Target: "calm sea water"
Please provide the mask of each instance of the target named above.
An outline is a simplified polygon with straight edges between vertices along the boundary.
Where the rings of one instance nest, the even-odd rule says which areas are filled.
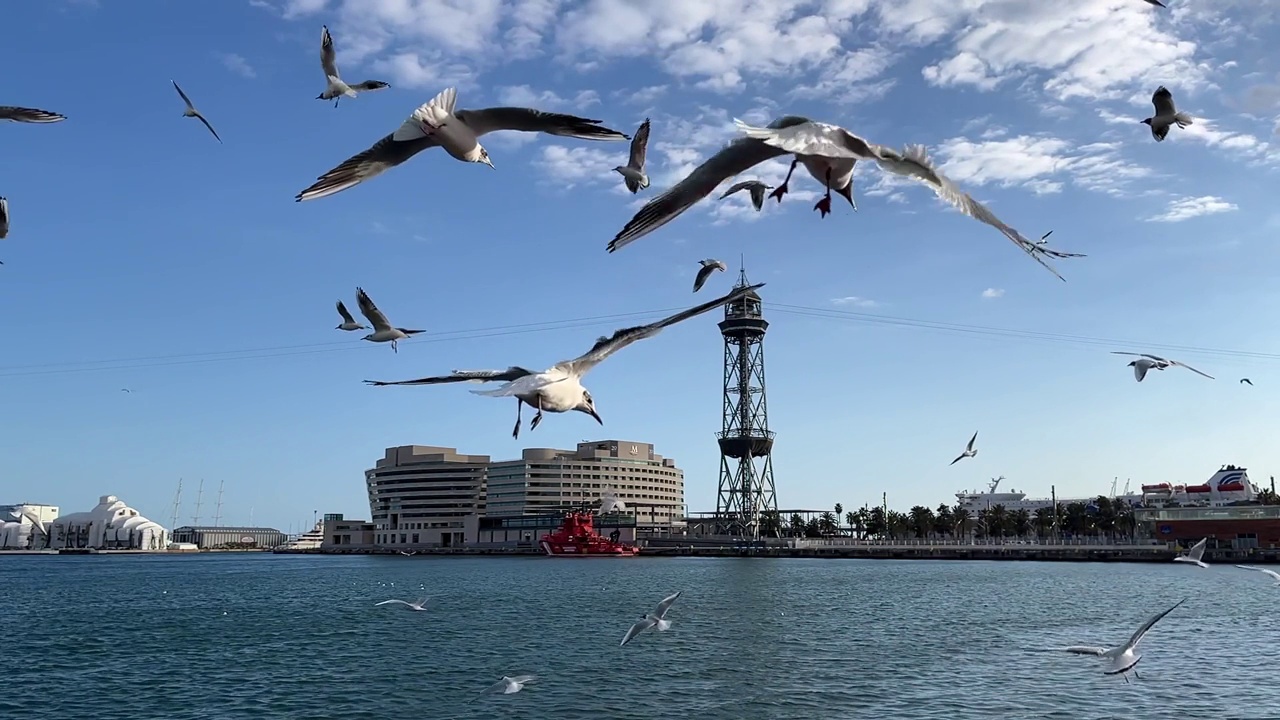
[[[1265,576],[1219,565],[1206,570],[1179,565],[740,559],[624,559],[335,557],[209,554],[198,556],[0,557],[0,614],[5,658],[0,673],[0,718],[385,720],[450,718],[609,719],[1015,718],[1256,718],[1280,716],[1278,666],[1280,591]],[[1145,618],[1186,596],[1187,603],[1164,619],[1144,641],[1140,681],[1102,675],[1101,660],[1045,650],[1066,644],[1121,644]],[[671,631],[645,633],[623,649],[617,645],[632,621],[676,589],[684,592],[670,612]],[[517,694],[476,697],[502,675],[537,674],[539,679]],[[430,596],[427,613],[373,603],[393,597],[410,600]]]

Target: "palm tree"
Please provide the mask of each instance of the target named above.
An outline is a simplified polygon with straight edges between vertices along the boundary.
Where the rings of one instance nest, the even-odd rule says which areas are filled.
[[[911,521],[908,515],[891,509],[886,516],[886,522],[889,538],[892,539],[904,538],[910,534]]]
[[[869,515],[865,524],[866,533],[868,536],[883,537],[888,529],[886,522],[886,515],[882,507],[877,506],[869,511]]]
[[[1094,526],[1099,532],[1104,534],[1113,541],[1115,534],[1117,515],[1111,499],[1105,496],[1099,496],[1095,502],[1097,510],[1094,516]]]
[[[950,507],[944,503],[939,505],[934,514],[934,532],[936,537],[953,536],[955,529],[955,520]]]
[[[910,527],[914,530],[917,539],[922,539],[931,534],[935,517],[931,509],[918,505],[911,508],[909,512]]]
[[[956,536],[968,535],[972,525],[972,521],[968,509],[957,505],[952,510],[952,516],[954,520],[954,532]]]
[[[856,516],[855,529],[858,534],[859,539],[865,539],[869,533],[867,529],[870,519],[870,511],[865,506],[856,511]]]
[[[836,503],[834,507],[834,514],[836,521],[836,533],[839,534],[839,522],[842,518],[843,512],[843,507],[841,503]]]
[[[835,534],[838,530],[838,523],[837,516],[830,512],[823,512],[818,520],[818,529],[823,536],[830,536]]]
[[[805,523],[804,536],[808,538],[817,538],[822,536],[822,531],[819,519],[817,518],[812,518],[806,523]]]
[[[806,524],[802,516],[798,513],[792,513],[789,523],[789,528],[790,534],[794,537],[805,537]]]
[[[782,522],[778,512],[775,510],[767,510],[761,513],[760,526],[760,535],[763,537],[781,537],[782,533]]]
[[[1011,519],[1012,528],[1016,537],[1020,538],[1024,538],[1030,534],[1032,525],[1030,513],[1025,508],[1021,508],[1014,513]]]
[[[1051,534],[1054,520],[1054,514],[1053,507],[1045,507],[1037,508],[1033,516],[1033,525],[1036,531],[1038,537],[1043,539]]]
[[[857,532],[858,516],[854,511],[848,511],[845,515],[845,520],[850,530],[850,536],[856,539],[858,536]]]

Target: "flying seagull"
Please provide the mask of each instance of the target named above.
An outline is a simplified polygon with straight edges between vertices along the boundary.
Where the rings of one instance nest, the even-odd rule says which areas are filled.
[[[667,631],[672,624],[665,617],[671,606],[682,593],[678,592],[663,599],[657,606],[654,612],[644,615],[630,627],[619,645],[624,646],[640,633],[651,628],[655,628],[659,631]]]
[[[619,512],[627,510],[627,505],[621,498],[617,496],[616,491],[611,488],[606,488],[601,494],[601,505],[598,512],[599,515],[604,515],[615,511]]]
[[[1084,254],[1061,251],[1048,247],[1047,238],[1052,234],[1053,229],[1041,236],[1040,240],[1034,242],[1034,248],[1027,248],[1028,253],[1039,253],[1050,257],[1059,258],[1088,257]]]
[[[1191,547],[1184,555],[1177,555],[1173,561],[1194,564],[1202,568],[1207,568],[1208,564],[1201,561],[1207,545],[1207,538],[1204,538]]]
[[[345,97],[356,98],[358,92],[367,92],[391,87],[387,82],[375,80],[367,80],[355,85],[349,85],[341,79],[337,68],[332,38],[327,26],[322,26],[321,63],[326,77],[327,87],[316,99],[328,100],[332,99],[336,108],[341,98]]]
[[[1137,652],[1137,647],[1145,636],[1157,622],[1185,602],[1185,598],[1169,609],[1159,613],[1147,620],[1130,638],[1123,646],[1111,648],[1105,648],[1090,646],[1071,646],[1063,649],[1067,652],[1085,655],[1092,655],[1108,659],[1110,663],[1104,673],[1108,675],[1123,674],[1135,667],[1143,656]]]
[[[1163,370],[1172,366],[1182,367],[1210,379],[1214,378],[1181,362],[1143,353],[1133,353],[1113,350],[1111,354],[1117,354],[1133,356],[1140,358],[1127,364],[1134,368],[1134,374],[1137,381],[1141,382],[1149,370]]]
[[[751,203],[757,211],[762,210],[765,192],[773,187],[758,180],[749,180],[737,183],[730,187],[719,199],[723,200],[729,196],[744,189],[749,191]]]
[[[127,388],[121,388],[121,392],[129,393],[132,394],[133,392],[131,389]]]
[[[66,119],[64,115],[48,111],[38,109],[10,106],[0,106],[0,121],[8,121],[24,123],[45,124],[60,122]]]
[[[536,675],[521,675],[512,677],[504,675],[499,681],[488,688],[481,696],[492,694],[510,694],[518,692],[523,689],[524,685],[536,680]]]
[[[614,170],[623,176],[625,185],[632,194],[649,187],[650,182],[645,170],[646,153],[650,132],[650,121],[647,117],[644,122],[640,125],[631,142],[629,160],[628,165],[615,167]]]
[[[392,327],[385,315],[378,308],[362,288],[357,287],[357,297],[359,308],[363,316],[372,324],[374,331],[361,339],[373,342],[391,342],[393,351],[398,353],[397,344],[398,340],[407,338],[412,335],[424,332],[423,330],[413,330]]]
[[[791,153],[752,138],[737,138],[692,171],[687,176],[642,207],[607,246],[608,252],[614,252],[670,222],[711,193],[725,181],[770,159],[786,156]],[[819,182],[827,183],[827,170],[831,171],[829,186],[842,195],[853,205],[852,184],[853,160],[797,156],[796,160],[804,164],[807,171]],[[808,122],[807,118],[796,116],[784,116],[773,121],[768,127],[783,128]],[[786,188],[779,188],[772,196],[780,198]]]
[[[601,121],[564,114],[545,112],[529,108],[499,107],[471,110],[465,109],[453,111],[457,91],[450,87],[419,108],[393,133],[384,137],[368,149],[350,158],[318,178],[316,182],[295,197],[298,202],[325,197],[343,191],[372,178],[406,161],[418,153],[432,147],[444,146],[453,157],[473,162],[487,162],[488,155],[475,139],[488,133],[504,130],[543,133],[586,140],[627,140],[628,135],[600,126]]]
[[[975,432],[968,443],[964,452],[950,463],[950,465],[954,465],[961,460],[968,457],[975,457],[978,452],[975,446],[976,442],[977,432]]]
[[[1156,141],[1163,141],[1166,137],[1171,126],[1175,124],[1181,129],[1193,123],[1192,117],[1185,113],[1177,111],[1170,91],[1165,86],[1159,86],[1151,98],[1155,109],[1155,116],[1139,121],[1150,126],[1152,134]]]
[[[8,202],[6,198],[0,196],[0,239],[6,238],[9,230],[9,223],[10,223],[8,207]]]
[[[340,300],[336,303],[337,310],[343,319],[343,322],[334,329],[348,331],[353,331],[363,329],[368,329],[367,326],[358,323],[349,312],[342,301]]]
[[[417,554],[417,551],[405,551],[401,550],[400,554],[407,557],[411,557]]]
[[[391,604],[405,605],[407,609],[415,611],[425,611],[428,598],[424,597],[416,601],[410,602],[398,599],[391,599],[376,603],[374,607]]]
[[[762,284],[736,288],[726,295],[650,324],[617,330],[612,336],[599,338],[589,351],[575,359],[562,361],[543,371],[537,372],[513,365],[505,370],[455,370],[450,375],[429,377],[404,381],[364,381],[373,386],[404,385],[427,385],[462,382],[505,382],[502,387],[492,391],[472,390],[474,394],[492,397],[517,397],[517,419],[513,432],[513,439],[519,436],[522,406],[526,404],[538,410],[530,425],[530,431],[536,429],[545,412],[559,413],[578,411],[589,415],[603,426],[603,421],[597,412],[591,394],[580,382],[590,370],[616,352],[639,340],[652,337],[665,328],[737,300],[761,288]]]
[[[195,108],[191,101],[175,81],[171,81],[178,93],[186,104],[186,108],[183,113],[184,117],[191,117],[198,118],[221,144],[222,141],[214,129],[204,116]]]
[[[1254,385],[1249,378],[1243,378],[1238,381],[1242,384],[1247,384],[1251,386]],[[0,233],[0,238],[2,238],[4,234]]]
[[[1163,8],[1167,8],[1167,6],[1163,4],[1160,0],[1144,0],[1149,4]]]
[[[1272,578],[1275,582],[1275,584],[1280,585],[1280,573],[1270,569],[1253,566],[1243,565],[1235,565],[1236,568],[1264,573]]]
[[[779,128],[771,127],[753,127],[735,119],[735,125],[747,136],[792,153],[809,156],[864,159],[874,161],[881,170],[908,177],[930,187],[936,195],[963,213],[995,228],[1060,279],[1065,279],[1041,258],[1042,249],[1002,221],[983,205],[961,190],[935,168],[923,145],[907,146],[902,154],[888,147],[871,143],[839,126],[811,121]]]
[[[707,280],[714,271],[727,271],[727,267],[722,261],[711,258],[698,261],[702,265],[695,278],[693,289],[694,293],[698,292],[703,286]]]

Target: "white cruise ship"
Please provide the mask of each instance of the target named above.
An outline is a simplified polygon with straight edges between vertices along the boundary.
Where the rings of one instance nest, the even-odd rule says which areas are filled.
[[[972,516],[995,505],[1001,505],[1008,511],[1026,510],[1033,514],[1038,508],[1052,507],[1053,499],[1048,497],[1040,498],[1027,498],[1026,493],[1011,489],[1003,492],[997,492],[998,485],[1007,478],[1001,476],[992,479],[986,492],[966,491],[956,492],[958,505],[968,510]],[[1113,496],[1115,500],[1127,501],[1132,506],[1143,502],[1145,495],[1125,493]],[[1060,504],[1070,504],[1076,502],[1088,503],[1096,500],[1097,496],[1087,498],[1058,497],[1056,501]]]
[[[1112,500],[1128,502],[1131,506],[1159,507],[1171,504],[1186,506],[1216,506],[1255,502],[1259,490],[1249,479],[1246,468],[1225,464],[1201,485],[1176,485],[1165,483],[1141,486],[1142,492],[1137,494],[1126,492],[1116,495],[1113,483]],[[1025,493],[1014,490],[996,492],[1004,476],[992,479],[986,492],[963,491],[956,493],[958,505],[967,509],[972,515],[998,504],[1010,511],[1025,509],[1032,514],[1041,507],[1052,507],[1052,498],[1027,498]],[[1097,496],[1086,498],[1057,497],[1058,504],[1087,503],[1096,500]]]

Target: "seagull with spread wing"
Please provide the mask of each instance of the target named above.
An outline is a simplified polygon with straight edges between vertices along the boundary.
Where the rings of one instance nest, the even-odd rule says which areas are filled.
[[[724,182],[768,160],[794,154],[752,138],[738,138],[710,157],[681,180],[642,207],[607,246],[608,253],[614,252],[670,222],[711,193]],[[852,158],[831,158],[796,154],[787,175],[788,181],[798,162],[803,165],[812,177],[846,198],[856,210],[852,195],[852,175],[856,160]],[[773,121],[768,128],[783,128],[809,122],[807,118],[796,116],[784,116]],[[785,182],[769,196],[780,199],[787,189]],[[825,215],[831,209],[827,201]],[[815,209],[824,204],[821,200]]]
[[[1189,549],[1185,554],[1176,556],[1173,560],[1177,562],[1193,564],[1201,568],[1208,568],[1209,566],[1202,559],[1207,546],[1207,538],[1203,538]]]
[[[511,694],[516,693],[523,689],[526,684],[534,681],[537,679],[535,675],[529,675],[507,676],[504,675],[499,681],[489,687],[481,696],[492,694]]]
[[[220,143],[222,142],[219,136],[209,122],[194,106],[190,99],[175,81],[171,80],[176,90],[186,105],[183,115],[185,117],[193,117],[199,119]]]
[[[1105,648],[1093,646],[1070,646],[1063,649],[1067,652],[1076,654],[1097,656],[1109,660],[1108,668],[1103,673],[1108,675],[1123,674],[1134,668],[1143,657],[1137,651],[1137,647],[1154,625],[1175,609],[1185,602],[1185,598],[1165,611],[1159,613],[1147,620],[1130,638],[1124,645],[1111,648]],[[1126,674],[1125,681],[1129,682]]]
[[[1235,565],[1236,568],[1262,573],[1268,575],[1274,580],[1276,585],[1280,585],[1280,573],[1274,570],[1254,566],[1242,565]]]
[[[368,327],[355,321],[353,317],[349,312],[342,301],[338,300],[335,307],[344,321],[334,329],[349,331],[354,331],[364,329],[368,329]]]
[[[748,180],[737,183],[732,186],[721,195],[719,199],[722,200],[740,191],[745,190],[749,191],[750,201],[757,211],[763,210],[762,209],[766,191],[772,189],[772,187],[758,180]]]
[[[322,68],[325,74],[327,83],[326,88],[316,99],[328,100],[333,99],[335,109],[342,97],[356,98],[358,92],[368,92],[383,89],[390,87],[389,83],[376,80],[367,80],[353,85],[349,85],[341,79],[337,68],[333,41],[327,26],[322,26],[321,60]]]
[[[357,297],[359,308],[362,314],[372,324],[374,332],[367,335],[361,339],[372,342],[390,342],[394,352],[398,353],[397,344],[398,340],[405,339],[413,335],[425,332],[421,330],[413,330],[393,327],[385,315],[374,303],[362,288],[357,287]]]
[[[975,432],[968,443],[964,452],[952,461],[949,465],[953,465],[963,459],[970,457],[975,457],[978,452],[975,446],[976,442],[977,432]]]
[[[699,261],[701,266],[695,278],[693,292],[696,293],[701,289],[707,280],[714,271],[718,271],[727,272],[727,267],[724,262],[713,258],[709,258]]]
[[[628,135],[600,126],[601,121],[528,108],[502,107],[455,111],[456,89],[448,88],[419,108],[393,133],[384,137],[368,149],[350,158],[323,175],[294,199],[299,202],[321,198],[341,192],[381,174],[429,148],[442,147],[452,156],[462,161],[483,163],[493,167],[487,152],[478,142],[478,138],[488,133],[505,130],[543,133],[556,136],[599,141],[617,141],[630,139]]]
[[[1241,384],[1247,384],[1253,387],[1253,384],[1249,378],[1243,378],[1238,382]],[[4,234],[0,234],[0,238],[2,238]],[[4,200],[1,197],[0,200]]]
[[[640,633],[651,628],[656,628],[657,631],[667,631],[671,626],[671,622],[665,619],[670,608],[682,592],[678,592],[663,599],[652,613],[647,613],[632,625],[622,639],[620,646],[624,646]]]
[[[410,602],[398,599],[391,599],[375,603],[375,607],[392,604],[404,605],[408,610],[417,611],[425,611],[428,598],[424,597],[416,601]]]
[[[650,129],[650,121],[647,117],[639,127],[631,141],[628,165],[615,167],[614,170],[623,176],[626,187],[633,195],[641,189],[649,188],[650,181],[645,171],[645,165]]]
[[[735,125],[747,136],[788,152],[811,157],[862,159],[873,161],[882,170],[914,180],[930,187],[936,195],[963,213],[995,228],[1013,243],[1026,251],[1040,264],[1060,279],[1065,279],[1039,256],[1044,253],[1037,245],[1003,222],[985,206],[971,197],[938,171],[922,145],[908,146],[902,154],[886,146],[873,144],[843,128],[832,124],[810,121],[782,127],[754,127],[735,119]]]
[[[1172,125],[1177,125],[1180,129],[1193,124],[1193,119],[1186,113],[1178,111],[1175,106],[1171,92],[1164,86],[1159,86],[1152,97],[1155,113],[1152,117],[1139,121],[1150,126],[1151,132],[1156,141],[1164,141]]]
[[[1133,353],[1113,350],[1111,354],[1118,354],[1139,357],[1127,365],[1134,368],[1134,374],[1137,382],[1142,382],[1149,370],[1162,370],[1173,366],[1182,367],[1210,379],[1215,379],[1209,375],[1181,362],[1143,353]]]
[[[6,238],[9,230],[10,221],[8,207],[8,202],[6,198],[0,196],[0,239]]]
[[[6,121],[35,124],[47,124],[59,122],[67,119],[63,115],[53,112],[37,109],[12,106],[0,106],[0,121]]]
[[[561,413],[575,411],[587,414],[603,425],[591,394],[582,384],[582,380],[589,371],[611,355],[637,341],[655,336],[663,329],[738,300],[762,287],[762,284],[736,288],[728,294],[648,325],[620,329],[611,336],[599,338],[590,350],[575,359],[562,361],[539,373],[516,365],[503,370],[455,370],[451,374],[404,381],[364,381],[373,386],[406,385],[428,385],[463,382],[504,382],[501,387],[492,391],[472,390],[474,394],[492,397],[517,397],[517,418],[512,437],[518,439],[521,423],[521,409],[526,403],[537,411],[529,427],[532,432],[541,421],[544,412]]]

